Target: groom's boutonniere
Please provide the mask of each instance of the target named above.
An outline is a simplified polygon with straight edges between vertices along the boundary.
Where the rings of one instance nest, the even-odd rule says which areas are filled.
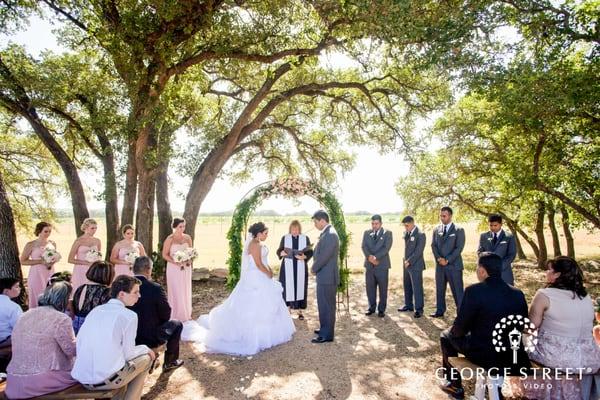
[[[493,239],[494,238],[490,237],[486,239],[489,241],[492,241]]]
[[[410,241],[415,241],[415,237],[413,236],[411,236],[410,239]]]
[[[438,235],[441,236],[443,236],[443,231],[438,231]]]

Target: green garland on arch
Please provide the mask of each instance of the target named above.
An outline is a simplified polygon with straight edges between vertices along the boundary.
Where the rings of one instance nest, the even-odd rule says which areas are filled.
[[[314,181],[306,181],[296,178],[283,178],[275,181],[265,183],[258,186],[241,200],[234,211],[230,228],[227,234],[227,238],[229,242],[229,257],[227,261],[229,272],[227,283],[228,288],[233,289],[239,280],[240,274],[241,259],[244,241],[243,237],[250,217],[263,200],[271,196],[278,195],[286,197],[298,197],[306,195],[311,197],[318,201],[329,214],[331,225],[336,229],[340,242],[340,284],[337,291],[344,293],[348,290],[349,272],[346,260],[347,259],[349,238],[341,205],[334,195]]]

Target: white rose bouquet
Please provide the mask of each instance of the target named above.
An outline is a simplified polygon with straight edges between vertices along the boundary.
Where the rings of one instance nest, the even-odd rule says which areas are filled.
[[[94,248],[91,248],[86,252],[85,257],[85,261],[90,262],[88,263],[93,263],[102,259],[102,255],[101,252]]]
[[[193,248],[190,247],[183,250],[180,250],[175,253],[173,258],[177,263],[184,264],[187,266],[191,266],[191,263],[198,255],[197,251]],[[182,265],[180,270],[184,270],[184,265]]]
[[[126,254],[125,258],[124,258],[127,263],[131,265],[134,264],[135,260],[139,257],[140,257],[140,254],[138,250],[132,250]]]
[[[47,268],[51,270],[51,264],[53,264],[59,261],[62,257],[60,253],[56,250],[54,246],[50,245],[47,245],[44,249],[42,256],[43,261],[48,265]]]

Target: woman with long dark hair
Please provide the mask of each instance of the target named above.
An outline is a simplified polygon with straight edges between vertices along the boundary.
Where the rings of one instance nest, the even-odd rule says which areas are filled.
[[[538,342],[534,351],[529,355],[530,359],[550,368],[560,368],[563,372],[567,368],[577,371],[598,371],[600,367],[600,348],[595,342],[592,335],[594,315],[593,303],[585,288],[583,273],[577,262],[570,257],[560,256],[546,262],[546,288],[538,290],[531,304],[529,315],[530,320],[538,329]],[[544,381],[544,385],[523,385],[526,392],[525,397],[530,398],[557,399],[581,399],[580,380],[553,379],[552,382]]]

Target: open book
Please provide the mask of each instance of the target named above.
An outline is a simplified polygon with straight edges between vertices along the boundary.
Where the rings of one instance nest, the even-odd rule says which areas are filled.
[[[313,245],[311,244],[300,250],[294,250],[290,248],[284,248],[284,250],[287,254],[288,255],[284,258],[295,258],[296,255],[303,255],[305,252],[314,250],[313,249]]]

